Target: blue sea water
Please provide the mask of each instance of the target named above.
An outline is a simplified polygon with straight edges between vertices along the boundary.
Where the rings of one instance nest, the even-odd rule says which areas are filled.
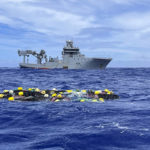
[[[120,96],[120,100],[110,100],[103,103],[82,102],[58,102],[56,103],[48,101],[28,102],[11,102],[6,99],[0,100],[0,150],[38,150],[42,149],[47,150],[121,150],[150,150],[150,69],[146,68],[132,69],[128,68],[124,69],[116,68],[109,68],[105,70],[39,70],[11,68],[0,68],[0,91],[7,89],[15,89],[20,86],[26,88],[33,87],[37,87],[41,89],[50,89],[54,88],[61,89],[103,89],[107,88],[113,91]]]

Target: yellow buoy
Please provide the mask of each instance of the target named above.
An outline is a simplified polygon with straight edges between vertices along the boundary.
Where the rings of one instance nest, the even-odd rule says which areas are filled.
[[[66,90],[66,92],[71,93],[72,93],[72,90]]]
[[[62,98],[62,95],[60,94],[56,96],[58,97],[56,98]]]
[[[86,93],[86,90],[81,90],[82,93]]]
[[[18,90],[23,90],[23,88],[22,87],[18,87]]]
[[[55,93],[51,95],[53,96],[51,97],[54,97],[58,94]]]
[[[81,99],[80,102],[85,102],[85,100],[83,99]]]
[[[28,88],[28,91],[32,91],[32,88]]]
[[[103,98],[99,98],[100,101],[103,102],[104,102],[104,99]]]
[[[4,94],[0,94],[0,98],[3,98],[4,96]]]
[[[106,93],[109,95],[112,93],[109,91]]]
[[[46,91],[42,90],[44,91],[41,91],[41,94],[44,94],[42,95],[46,94]]]
[[[2,91],[5,93],[10,92],[7,90]]]
[[[92,102],[98,102],[97,99],[93,99]]]
[[[101,93],[101,91],[97,90],[99,91],[95,91],[94,94],[97,95]]]
[[[10,101],[14,101],[14,97],[9,97],[8,100]]]
[[[107,89],[104,90],[106,93],[110,91]]]
[[[59,102],[61,100],[57,99],[56,98],[55,102]]]
[[[25,94],[23,92],[19,92],[18,94],[19,96],[23,96]]]

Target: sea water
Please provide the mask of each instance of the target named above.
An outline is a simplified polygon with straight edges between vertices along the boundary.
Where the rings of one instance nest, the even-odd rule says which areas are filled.
[[[48,150],[123,150],[149,150],[150,148],[150,69],[141,68],[137,69],[123,68],[125,69],[115,68],[109,68],[105,70],[42,70],[30,69],[8,68],[0,68],[0,91],[7,89],[15,89],[18,87],[30,88],[35,87],[42,89],[50,89],[54,88],[61,89],[86,89],[101,90],[108,89],[113,91],[120,96],[120,100],[110,100],[103,103],[83,102],[52,102],[48,101],[26,102],[22,102],[16,101],[12,102],[5,99],[0,99],[0,150],[25,150],[23,149],[35,150],[43,149]]]

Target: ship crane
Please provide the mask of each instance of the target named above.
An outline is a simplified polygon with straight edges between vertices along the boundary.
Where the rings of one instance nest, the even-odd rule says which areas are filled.
[[[37,51],[28,50],[22,51],[24,50],[18,50],[18,54],[19,56],[23,56],[23,63],[26,63],[26,56],[28,58],[31,54],[32,55],[36,57],[37,58],[37,62],[38,64],[42,64],[42,60],[45,59],[45,62],[49,61],[47,60],[47,56],[45,52],[45,50],[41,50],[40,53],[35,52]],[[28,59],[27,58],[27,63],[28,63]]]

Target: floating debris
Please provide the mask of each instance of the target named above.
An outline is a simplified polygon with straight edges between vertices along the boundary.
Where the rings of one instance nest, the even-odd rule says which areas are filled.
[[[0,99],[8,99],[9,101],[13,101],[17,100],[22,101],[33,101],[48,100],[53,102],[68,101],[72,101],[87,102],[85,101],[92,102],[103,102],[106,100],[110,100],[119,99],[119,96],[115,94],[111,91],[107,89],[103,90],[104,91],[98,90],[62,90],[58,90],[54,88],[51,90],[41,90],[37,88],[33,88],[23,89],[22,87],[18,87],[18,89],[12,90],[4,90],[3,93],[0,93]]]

